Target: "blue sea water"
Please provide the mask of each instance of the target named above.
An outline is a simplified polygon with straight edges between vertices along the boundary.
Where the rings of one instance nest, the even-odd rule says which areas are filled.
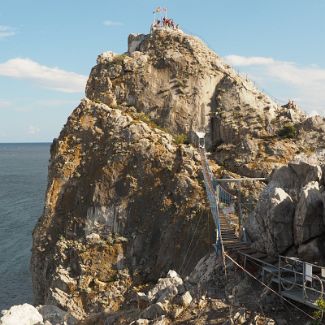
[[[26,302],[32,304],[32,286],[29,265],[31,253],[32,237],[32,231],[38,219],[42,213],[45,193],[47,182],[47,169],[49,157],[50,144],[0,144],[0,310],[7,308],[12,305]]]

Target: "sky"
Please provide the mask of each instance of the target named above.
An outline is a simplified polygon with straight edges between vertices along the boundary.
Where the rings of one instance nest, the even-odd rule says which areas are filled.
[[[87,1],[83,0],[0,0],[0,142],[50,142],[58,135],[69,115],[84,96],[85,85],[91,69],[96,63],[97,54],[110,50],[119,53],[127,52],[127,38],[130,33],[148,33],[153,17],[152,12],[157,6],[167,7],[169,16],[179,23],[184,32],[198,36],[213,50],[221,56],[239,72],[254,80],[257,86],[281,104],[285,103],[290,99],[295,100],[306,113],[325,115],[325,0],[319,0],[203,0],[104,0]]]

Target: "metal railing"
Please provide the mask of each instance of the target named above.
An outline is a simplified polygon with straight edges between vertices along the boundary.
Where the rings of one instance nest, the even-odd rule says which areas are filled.
[[[295,257],[279,256],[277,281],[279,288],[279,293],[286,295],[293,295],[304,302],[314,303],[324,298],[325,272],[325,268],[314,264],[302,261]]]

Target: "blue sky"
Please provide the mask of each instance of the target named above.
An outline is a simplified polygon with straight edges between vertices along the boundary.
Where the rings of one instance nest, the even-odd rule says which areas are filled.
[[[325,0],[273,0],[269,1],[253,0],[186,0],[122,0],[116,1],[105,0],[87,1],[67,0],[1,0],[0,15],[0,142],[37,142],[50,141],[58,135],[68,116],[84,95],[85,82],[98,54],[105,51],[124,52],[127,48],[127,36],[131,33],[148,33],[152,18],[152,10],[159,5],[168,8],[170,16],[174,18],[185,32],[199,36],[214,50],[242,73],[252,78],[260,88],[282,103],[289,99],[295,99],[303,110],[311,114],[325,114]]]

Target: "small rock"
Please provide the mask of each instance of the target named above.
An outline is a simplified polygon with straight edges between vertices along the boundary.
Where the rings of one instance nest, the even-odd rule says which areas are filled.
[[[153,322],[152,321],[152,325],[166,325],[170,324],[169,320],[163,315]]]
[[[145,293],[141,292],[137,292],[136,295],[138,306],[138,308],[142,309],[147,308],[150,302],[149,298],[148,297]]]
[[[6,310],[2,311],[3,315],[0,320],[0,324],[3,325],[32,325],[43,324],[43,318],[42,316],[34,306],[27,304],[22,304],[24,305],[19,305],[13,306],[8,310]]]
[[[90,234],[86,236],[87,241],[94,243],[96,243],[100,241],[100,237],[99,234],[93,233]]]
[[[42,316],[44,321],[47,321],[52,324],[60,324],[65,322],[65,325],[74,325],[77,323],[77,319],[76,319],[67,312],[62,310],[56,306],[52,305],[46,305],[42,306],[38,306],[37,309]]]
[[[167,278],[175,278],[179,277],[179,276],[176,271],[172,270],[169,270],[167,274]]]
[[[166,311],[163,304],[159,303],[154,303],[156,304],[151,305],[143,311],[142,315],[140,315],[144,318],[149,319],[154,319],[167,313],[166,312]]]
[[[174,309],[173,310],[171,314],[172,318],[175,319],[184,311],[184,308],[182,307],[177,307]]]
[[[189,291],[186,291],[180,298],[181,305],[185,307],[188,307],[191,303],[193,299]]]
[[[244,308],[240,308],[236,313],[233,318],[234,318],[235,325],[236,324],[244,324],[246,321],[245,313],[245,309]]]

